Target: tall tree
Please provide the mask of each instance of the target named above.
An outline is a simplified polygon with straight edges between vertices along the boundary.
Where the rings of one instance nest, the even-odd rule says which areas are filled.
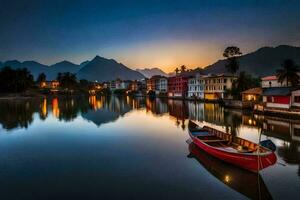
[[[68,72],[61,74],[58,80],[59,80],[60,84],[60,86],[66,89],[74,89],[77,85],[77,79],[75,74]]]
[[[278,69],[277,72],[278,81],[282,83],[285,81],[287,86],[295,86],[299,84],[299,82],[300,76],[298,75],[299,69],[299,67],[295,64],[293,60],[289,59],[284,60],[284,61],[282,65],[282,69]]]
[[[43,73],[39,74],[39,75],[36,81],[38,83],[40,83],[46,81],[46,75]]]
[[[227,60],[227,62],[225,66],[228,71],[233,74],[235,74],[239,69],[239,64],[237,58],[238,56],[242,55],[242,53],[238,47],[234,46],[229,46],[224,50],[223,55]]]

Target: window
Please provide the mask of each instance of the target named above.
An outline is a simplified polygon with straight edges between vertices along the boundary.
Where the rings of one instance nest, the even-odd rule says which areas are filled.
[[[226,77],[224,80],[224,83],[228,82],[227,81]]]
[[[227,89],[226,86],[223,86],[223,89],[226,90]]]
[[[272,102],[272,96],[267,96],[267,102]]]
[[[294,96],[294,102],[296,103],[300,103],[300,96]]]
[[[272,83],[270,80],[269,85],[270,88],[272,84]]]
[[[294,128],[294,135],[300,137],[300,129],[298,128]]]

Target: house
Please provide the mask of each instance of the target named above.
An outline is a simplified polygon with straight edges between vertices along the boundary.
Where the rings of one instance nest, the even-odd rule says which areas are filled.
[[[204,79],[200,74],[196,74],[196,76],[188,79],[188,97],[194,97],[202,99],[204,99]]]
[[[157,94],[162,93],[166,93],[168,90],[168,81],[167,77],[161,76],[156,80],[155,86],[155,90]]]
[[[289,87],[272,87],[270,88],[266,88],[264,89],[262,94],[263,98],[263,103],[265,104],[265,108],[282,109],[289,109],[293,107],[298,108],[296,107],[300,108],[300,90],[299,88]]]
[[[51,80],[53,81],[44,81],[40,82],[40,88],[49,89],[53,90],[53,91],[58,89],[59,85],[60,85],[59,81],[55,80]]]
[[[230,75],[221,74],[217,75],[210,75],[203,77],[204,79],[205,88],[204,89],[204,98],[207,100],[214,100],[228,98],[227,94],[227,90],[232,88],[234,80],[238,79],[237,78],[236,76]]]
[[[270,75],[272,76],[268,76],[261,78],[261,82],[262,88],[278,87],[287,87],[286,81],[282,82],[282,83],[278,81],[278,79],[276,75]]]
[[[187,96],[188,90],[188,79],[192,76],[188,73],[180,73],[182,74],[178,74],[172,77],[169,77],[168,80],[168,97],[183,98]]]
[[[168,79],[166,77],[158,75],[154,76],[151,77],[151,78],[147,80],[147,92],[152,91],[154,91],[156,94],[163,93],[167,92],[168,86]]]
[[[251,101],[254,102],[259,101],[259,100],[261,97],[263,90],[262,88],[258,87],[256,88],[252,88],[242,92],[241,95],[242,93],[242,101],[245,102]]]

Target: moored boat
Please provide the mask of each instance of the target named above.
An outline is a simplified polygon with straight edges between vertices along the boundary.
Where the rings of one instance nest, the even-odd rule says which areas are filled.
[[[277,158],[273,151],[258,144],[252,142],[232,135],[215,129],[207,126],[202,127],[202,128],[190,120],[188,125],[190,137],[197,146],[202,149],[206,152],[219,159],[232,164],[253,172],[257,172],[263,169],[276,163]]]

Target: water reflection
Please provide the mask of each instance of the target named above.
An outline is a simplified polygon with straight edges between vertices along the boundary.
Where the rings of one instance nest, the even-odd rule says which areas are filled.
[[[119,132],[118,127],[103,125],[112,122],[121,124],[128,136],[136,130],[135,136],[141,137],[146,122],[148,131],[155,136],[152,140],[155,141],[155,137],[165,138],[168,130],[179,139],[177,134],[187,133],[187,124],[189,119],[196,121],[200,124],[212,126],[217,129],[231,133],[257,143],[261,134],[261,139],[271,139],[277,146],[277,150],[276,154],[281,165],[277,164],[261,172],[270,172],[272,176],[264,177],[265,182],[270,177],[275,178],[277,173],[285,177],[288,173],[291,179],[300,177],[300,121],[276,118],[260,115],[255,115],[250,112],[245,112],[238,110],[227,109],[217,104],[203,103],[165,99],[156,99],[124,97],[113,96],[109,97],[99,96],[81,96],[77,97],[59,97],[35,99],[28,99],[20,101],[0,101],[0,133],[14,133],[14,129],[26,129],[33,125],[35,121],[39,121],[38,125],[50,122],[47,128],[56,130],[52,132],[60,132],[60,126],[54,127],[56,124],[70,124],[74,121],[73,125],[80,127],[81,123],[85,122],[89,125],[81,130],[82,131],[95,128],[100,131],[108,127],[115,128]],[[266,199],[272,198],[275,189],[269,191],[261,177],[255,176],[237,168],[223,163],[190,146],[189,150],[208,172],[233,189],[246,196],[253,199],[259,198]],[[150,119],[161,120],[161,128],[159,124],[151,130]],[[136,143],[130,143],[136,139],[130,136],[129,145],[133,150]],[[176,141],[176,138],[168,138],[166,143],[173,147],[172,142]],[[130,120],[128,118],[133,113],[137,116]],[[184,157],[185,154],[176,154],[176,157]],[[284,186],[288,187],[295,182],[291,182]],[[184,143],[184,139],[180,138],[179,143]],[[142,159],[147,159],[143,153]],[[260,196],[257,195],[257,191],[260,191]],[[73,132],[72,127],[68,132]],[[181,135],[181,137],[187,137],[187,135]],[[130,127],[133,123],[135,128]],[[149,144],[149,149],[153,149]],[[246,184],[242,180],[247,180]],[[78,120],[79,124],[74,120]],[[150,141],[148,137],[146,141]],[[60,147],[64,146],[62,143]]]
[[[190,154],[187,156],[190,158],[194,158],[210,173],[215,177],[225,184],[231,188],[244,195],[251,199],[273,199],[261,176],[257,174],[235,167],[209,155],[197,147],[195,144],[191,143],[189,146],[189,150]]]

